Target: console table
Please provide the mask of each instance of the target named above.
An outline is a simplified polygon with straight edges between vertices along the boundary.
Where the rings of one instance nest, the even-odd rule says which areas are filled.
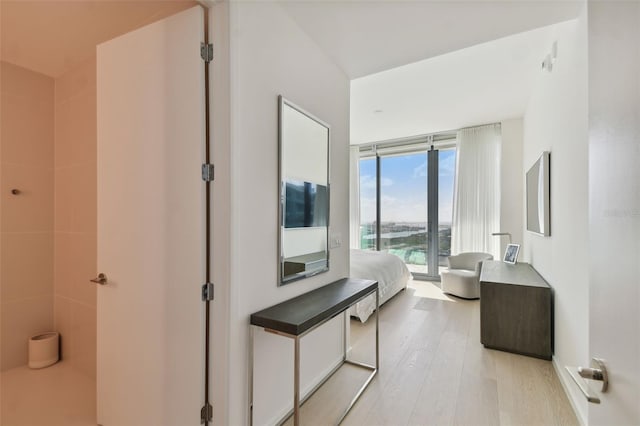
[[[530,264],[520,263],[513,265],[498,261],[485,261],[482,265],[480,280],[481,341],[485,347],[551,360],[553,347],[553,322],[552,289]]]
[[[376,293],[376,360],[374,366],[347,359],[347,352],[348,344],[345,334],[342,364],[347,363],[370,370],[372,372],[350,403],[348,407],[339,420],[338,424],[343,420],[377,373],[379,366],[379,293],[377,281],[348,278],[344,278],[327,285],[251,315],[250,320],[251,328],[250,347],[250,372],[251,378],[250,399],[250,421],[253,425],[253,353],[254,327],[260,327],[268,331],[294,340],[294,392],[293,407],[294,425],[300,425],[300,405],[305,402],[300,400],[300,339],[304,336],[331,319],[344,312],[351,306],[371,294]],[[345,315],[345,328],[347,319]],[[305,399],[309,398],[313,391]]]

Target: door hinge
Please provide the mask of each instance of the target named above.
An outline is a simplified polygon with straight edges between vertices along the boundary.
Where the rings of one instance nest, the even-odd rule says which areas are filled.
[[[203,164],[202,167],[202,180],[206,182],[212,182],[214,179],[214,165],[212,164]]]
[[[201,293],[202,297],[202,301],[213,301],[214,299],[214,284],[209,282],[202,286],[202,290]]]
[[[201,424],[206,424],[204,423],[212,422],[213,416],[213,407],[207,402],[201,409]]]
[[[206,43],[202,42],[200,51],[201,53],[201,58],[206,62],[211,62],[213,58],[213,44],[211,43]]]

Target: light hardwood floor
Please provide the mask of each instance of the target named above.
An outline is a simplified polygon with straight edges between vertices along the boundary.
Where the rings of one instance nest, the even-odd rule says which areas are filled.
[[[351,425],[577,425],[578,421],[560,384],[551,362],[484,348],[480,342],[479,301],[468,301],[443,295],[435,283],[410,281],[409,287],[382,307],[380,311],[380,372],[342,424]],[[368,373],[356,367],[345,365],[304,404],[301,413],[302,425],[334,424]],[[351,358],[372,363],[374,359],[374,317],[365,324],[351,319]]]

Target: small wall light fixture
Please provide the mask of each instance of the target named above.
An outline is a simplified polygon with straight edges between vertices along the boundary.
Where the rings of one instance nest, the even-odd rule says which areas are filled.
[[[557,56],[557,41],[554,41],[551,47],[550,53],[548,53],[542,63],[542,69],[547,71],[550,72],[553,70],[553,66],[556,60]]]
[[[547,71],[550,72],[552,71],[553,67],[553,65],[550,54],[547,54],[545,58],[542,63],[542,69]]]

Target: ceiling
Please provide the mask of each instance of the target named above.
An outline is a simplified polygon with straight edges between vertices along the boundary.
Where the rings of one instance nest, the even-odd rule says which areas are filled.
[[[351,79],[375,73],[525,31],[576,18],[585,2],[580,0],[536,0],[532,1],[516,0],[448,0],[444,1],[352,0],[332,1],[324,0],[298,0],[281,2],[290,16]]]
[[[294,1],[281,3],[288,14],[345,73],[351,80],[351,144],[390,140],[500,121],[509,118],[522,117],[535,82],[541,73],[540,64],[551,48],[557,28],[554,24],[576,19],[585,1],[546,0],[526,1],[515,0],[381,1]]]
[[[68,1],[58,1],[0,0],[0,59],[31,70],[53,77],[58,77],[67,70],[95,54],[96,45],[108,40],[197,4],[195,1],[171,0],[172,1],[152,0],[124,1],[114,0],[86,1],[82,0]]]
[[[568,22],[538,29],[507,37],[355,80],[351,84],[351,144],[381,141],[445,131],[522,117],[537,79],[546,77],[548,73],[540,68],[542,61],[549,52],[559,32],[575,24],[573,20]],[[560,60],[563,45],[558,47]]]

